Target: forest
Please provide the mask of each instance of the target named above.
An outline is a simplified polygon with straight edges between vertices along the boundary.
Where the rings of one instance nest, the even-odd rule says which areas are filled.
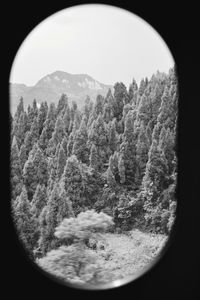
[[[128,89],[121,81],[114,85],[113,91],[109,90],[105,97],[98,95],[94,102],[88,97],[84,100],[84,105],[80,108],[63,93],[57,104],[53,103],[49,105],[44,101],[39,106],[35,98],[25,111],[24,104],[25,99],[21,98],[14,116],[10,116],[10,167],[11,207],[14,224],[19,238],[30,258],[45,270],[64,280],[81,283],[93,283],[106,282],[132,272],[128,267],[134,258],[135,270],[148,263],[152,259],[168,237],[175,219],[177,201],[176,200],[177,164],[176,147],[178,108],[178,84],[175,66],[166,74],[159,71],[150,78],[143,78],[138,86],[134,78]],[[130,247],[134,248],[134,254],[128,256],[127,249],[130,240]],[[123,251],[121,257],[111,246]],[[126,261],[122,263],[122,257],[126,254]],[[127,266],[123,271],[123,265]]]

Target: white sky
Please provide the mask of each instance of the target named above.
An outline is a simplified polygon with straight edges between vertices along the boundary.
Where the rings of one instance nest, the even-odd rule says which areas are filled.
[[[118,81],[121,81],[128,86],[134,77],[138,83],[144,77],[149,77],[158,70],[166,72],[173,66],[174,62],[173,58],[168,48],[163,40],[157,32],[147,23],[135,15],[124,10],[110,6],[93,4],[94,5],[80,5],[69,8],[56,13],[38,25],[26,38],[19,49],[15,58],[11,71],[10,82],[15,83],[23,83],[27,85],[33,85],[44,76],[58,70],[74,74],[87,74],[99,81],[106,84],[113,84]]]

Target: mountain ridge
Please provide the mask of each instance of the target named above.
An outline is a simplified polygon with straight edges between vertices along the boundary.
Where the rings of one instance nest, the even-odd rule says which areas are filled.
[[[36,82],[36,84],[32,86],[28,86],[23,83],[9,83],[10,87],[9,89],[10,95],[10,109],[12,114],[16,113],[15,112],[20,98],[23,97],[25,109],[27,108],[30,103],[30,106],[35,98],[38,103],[45,101],[49,104],[53,102],[57,103],[61,95],[64,93],[69,97],[69,101],[76,101],[80,108],[84,103],[85,98],[88,96],[94,101],[98,94],[105,96],[109,89],[113,90],[113,86],[102,83],[87,74],[73,74],[59,70],[58,70],[44,76]]]

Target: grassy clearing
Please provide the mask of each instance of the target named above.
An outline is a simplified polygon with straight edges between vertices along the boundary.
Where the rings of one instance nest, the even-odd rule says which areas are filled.
[[[159,253],[163,247],[168,237],[160,234],[155,234],[143,233],[138,230],[134,230],[126,234],[116,234],[108,233],[104,234],[105,241],[106,245],[105,250],[98,250],[97,252],[99,256],[99,263],[102,267],[106,282],[106,275],[113,280],[123,278],[127,276],[136,274],[137,272],[142,270],[142,268],[147,266]],[[110,276],[107,275],[110,274]]]

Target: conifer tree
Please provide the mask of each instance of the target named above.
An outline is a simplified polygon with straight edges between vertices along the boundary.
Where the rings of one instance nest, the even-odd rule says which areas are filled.
[[[68,158],[65,167],[64,172],[62,178],[62,184],[66,192],[69,199],[72,203],[73,208],[75,213],[75,215],[78,210],[81,203],[81,194],[83,189],[82,178],[82,174],[80,164],[75,155],[72,155],[72,156]]]
[[[116,184],[115,178],[110,168],[110,166],[107,171],[107,182],[110,187],[113,188]]]
[[[46,150],[48,144],[50,139],[51,139],[53,131],[54,131],[56,118],[56,113],[55,104],[51,103],[49,107],[46,119],[43,125],[43,128],[40,137],[39,141],[39,145],[42,150]]]
[[[24,142],[25,137],[27,130],[27,117],[26,112],[22,111],[20,115],[17,124],[15,120],[14,127],[14,128],[13,132],[17,139],[18,147],[20,148],[21,146]]]
[[[65,110],[68,105],[68,99],[66,95],[67,94],[62,94],[58,102],[57,108],[56,111],[57,116],[63,111]]]
[[[39,129],[37,119],[37,117],[35,117],[31,126],[31,128],[29,132],[27,132],[24,142],[25,143],[27,155],[28,155],[32,148],[35,143],[37,143],[39,136]]]
[[[60,202],[58,207],[57,220],[58,224],[60,224],[63,219],[66,218],[74,217],[75,216],[74,213],[72,206],[72,202],[70,201],[64,188],[63,189],[61,185],[60,188],[59,192]]]
[[[99,169],[99,158],[96,146],[93,143],[90,151],[90,167],[96,170],[97,172]]]
[[[126,179],[125,181],[127,185],[134,187],[135,178],[136,166],[136,149],[137,137],[135,132],[134,131],[134,116],[130,110],[126,117],[125,122],[125,129],[124,134],[123,141],[120,147],[120,153],[123,157],[124,164],[125,168],[125,175]]]
[[[66,135],[65,135],[62,140],[61,145],[64,151],[65,155],[65,157],[68,157],[67,147],[68,143],[68,139],[67,139]]]
[[[67,149],[67,155],[69,158],[72,154],[73,147],[74,141],[74,134],[75,133],[71,132],[68,140]]]
[[[114,117],[114,107],[115,107],[114,103],[114,99],[112,95],[110,88],[106,96],[103,110],[103,118],[106,123],[109,123]]]
[[[146,164],[148,160],[148,153],[150,145],[149,144],[148,138],[146,134],[146,129],[145,131],[144,123],[142,123],[140,127],[136,148],[136,153],[137,171],[137,177],[138,185],[140,185],[145,172]]]
[[[56,148],[59,143],[61,143],[62,140],[65,135],[64,123],[61,117],[62,116],[58,116],[57,121],[56,119],[55,129],[50,140],[49,141],[48,146],[46,152],[48,155],[49,156],[54,156],[56,151]]]
[[[39,131],[39,136],[41,135],[43,128],[44,123],[46,119],[47,113],[46,108],[44,102],[42,102],[40,107],[39,110],[37,118],[37,120]]]
[[[122,155],[120,155],[118,163],[118,167],[120,179],[121,184],[124,184],[126,180],[125,173],[125,169],[124,160]]]
[[[44,153],[39,149],[38,149],[37,153],[35,154],[40,156],[40,159],[38,164],[37,175],[38,181],[40,184],[44,184],[46,187],[47,185],[49,173],[48,175],[48,165],[45,155],[44,157]]]
[[[61,176],[62,176],[66,162],[66,157],[65,152],[62,146],[63,145],[60,145],[59,150],[58,156],[57,167],[57,176],[59,180]]]
[[[170,87],[166,86],[164,92],[162,96],[162,100],[158,115],[157,122],[154,128],[153,135],[153,139],[155,139],[158,143],[159,141],[159,137],[163,126],[168,127],[169,127],[170,121],[175,115],[177,113],[173,111],[172,102],[172,98],[171,100],[169,92],[169,88]],[[167,124],[168,122],[168,126]]]
[[[61,221],[65,218],[73,217],[75,215],[74,214],[71,203],[64,189],[57,184],[55,184],[46,207],[42,210],[40,221],[41,227],[41,235],[39,243],[40,247],[44,253],[54,248],[55,248],[58,243],[58,242],[54,235],[55,228],[59,225]]]
[[[15,222],[19,237],[22,242],[22,243],[26,250],[28,250],[30,255],[32,254],[32,251],[36,243],[36,225],[35,221],[31,212],[31,205],[28,199],[26,190],[24,186],[23,187],[22,191],[19,197],[17,205],[15,209],[14,216]]]
[[[25,163],[28,158],[26,150],[25,144],[22,144],[22,145],[19,152],[19,156],[21,164],[21,167],[23,171],[24,165]]]
[[[150,95],[151,99],[152,109],[152,121],[154,124],[155,125],[159,112],[160,106],[161,106],[161,102],[163,91],[163,86],[162,84],[158,84],[158,81],[155,85],[154,89],[152,90]]]
[[[61,117],[59,116],[56,121],[55,128],[54,132],[53,133],[52,138],[55,142],[56,145],[61,142],[65,134],[64,123]]]
[[[28,198],[30,200],[31,200],[35,192],[37,186],[40,181],[40,184],[47,184],[48,177],[47,170],[47,163],[42,151],[38,146],[35,151],[31,154],[26,162],[24,166],[23,172],[23,176],[24,184],[27,190]],[[34,153],[34,152],[35,152],[35,156]]]
[[[147,78],[145,79],[143,78],[140,83],[140,85],[138,91],[140,96],[142,96],[148,84],[148,82]]]
[[[47,193],[48,197],[50,196],[52,191],[54,187],[57,183],[57,176],[56,171],[54,167],[52,167],[49,172],[49,177],[47,185]]]
[[[129,99],[127,91],[125,86],[122,82],[120,83],[116,83],[114,86],[114,118],[115,116],[118,122],[122,117],[123,111],[123,106],[129,102]]]
[[[11,172],[10,176],[12,193],[12,199],[15,200],[17,196],[21,193],[22,183],[22,172],[21,163],[19,157],[19,152],[17,144],[16,138],[14,135],[11,150],[11,162],[10,160],[11,168]]]
[[[104,99],[101,95],[97,95],[95,104],[94,105],[94,109],[93,114],[94,112],[95,117],[98,117],[99,114],[103,114]]]
[[[104,121],[102,116],[101,113],[98,117],[98,119],[93,122],[91,129],[89,133],[89,140],[90,144],[94,144],[96,147],[99,158],[99,166],[100,170],[103,170],[104,169],[104,165],[108,160],[109,153],[108,150],[108,140],[107,133]]]
[[[128,91],[129,98],[129,102],[131,102],[135,107],[137,99],[137,95],[138,87],[136,82],[134,78],[133,78],[132,82],[129,87],[129,93]]]
[[[93,103],[88,95],[85,100],[84,106],[83,108],[83,112],[86,118],[85,119],[86,125],[87,125],[90,115],[93,109]]]
[[[143,195],[145,202],[144,207],[147,213],[145,218],[149,219],[153,216],[153,212],[156,206],[159,205],[159,199],[162,192],[162,191],[168,187],[169,183],[168,173],[167,162],[164,154],[160,148],[156,140],[153,140],[152,144],[149,151],[145,174],[143,178]]]
[[[81,122],[82,118],[82,116],[79,110],[78,109],[75,111],[73,125],[72,127],[72,131],[75,133],[80,127]]]
[[[59,208],[59,201],[60,203],[59,194],[59,189],[57,184],[55,184],[47,204],[46,221],[46,226],[47,224],[46,230],[47,228],[45,239],[49,242],[45,245],[48,251],[54,247],[54,243],[55,238],[53,234],[57,225],[58,225],[57,216]]]
[[[146,126],[151,119],[153,115],[153,110],[151,100],[151,98],[146,96],[145,92],[141,97],[140,104],[139,102],[137,116],[137,120],[141,122],[144,122],[145,126]]]
[[[70,131],[70,124],[71,120],[70,116],[71,116],[70,112],[70,108],[68,105],[65,111],[65,113],[63,117],[64,127],[66,134],[69,135]]]
[[[75,136],[73,145],[72,154],[76,155],[77,159],[84,163],[88,163],[89,159],[89,153],[87,143],[88,136],[87,133],[87,129],[86,124],[84,118],[81,123],[80,127],[77,131]]]
[[[34,216],[37,220],[43,208],[47,203],[47,198],[46,189],[45,185],[38,184],[34,195],[31,204],[31,211]]]
[[[24,101],[22,96],[19,100],[19,101],[16,112],[14,118],[18,123],[21,113],[25,112],[24,111]]]
[[[113,155],[110,156],[109,161],[109,167],[114,175],[115,177],[118,173],[118,152],[115,151]]]
[[[73,129],[74,125],[74,123],[75,116],[77,109],[77,103],[74,101],[73,100],[71,105],[70,112],[70,121],[69,132],[70,134]]]
[[[48,230],[47,221],[46,219],[47,215],[48,207],[46,204],[42,210],[38,220],[39,222],[40,233],[40,237],[38,241],[39,248],[43,255],[47,252],[48,246],[51,240],[49,239]]]
[[[162,149],[165,156],[166,157],[168,166],[169,174],[172,174],[173,172],[174,167],[175,151],[175,139],[174,134],[170,131],[169,127],[166,131],[165,127],[163,127],[160,134],[159,139],[159,147]]]
[[[129,102],[128,104],[124,105],[123,112],[123,118],[122,116],[123,121],[124,121],[128,112],[133,109],[133,108]]]
[[[28,159],[25,164],[24,166],[23,173],[23,178],[24,184],[26,188],[28,196],[28,199],[31,200],[35,191],[35,189],[37,185],[37,177],[36,170],[34,165],[33,160]]]
[[[111,123],[111,125],[109,127],[109,132],[108,136],[109,142],[109,147],[111,151],[111,155],[112,154],[117,150],[117,136],[115,124],[115,120],[114,119]]]

